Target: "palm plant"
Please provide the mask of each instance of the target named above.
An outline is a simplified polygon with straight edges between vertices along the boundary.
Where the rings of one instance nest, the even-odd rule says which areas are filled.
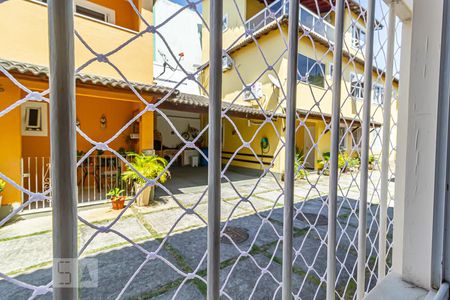
[[[169,177],[170,179],[170,172],[165,170],[168,163],[165,159],[156,155],[152,155],[136,154],[132,156],[134,160],[130,163],[135,170],[127,166],[127,170],[122,174],[122,178],[124,181],[135,182],[141,185],[145,183],[145,181],[139,174],[143,176],[148,179],[154,179],[158,178],[158,182],[162,183],[166,182]]]

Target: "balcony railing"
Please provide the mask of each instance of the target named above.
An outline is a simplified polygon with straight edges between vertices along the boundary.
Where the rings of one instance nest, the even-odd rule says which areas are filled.
[[[77,169],[78,201],[79,205],[95,202],[103,202],[109,199],[107,193],[112,189],[117,187],[124,190],[124,196],[133,196],[133,190],[131,185],[121,179],[121,175],[126,169],[126,165],[114,155],[93,155],[86,158],[83,163]],[[51,172],[50,157],[23,157],[21,161],[21,168],[22,186],[37,193],[41,193],[47,190],[51,187]],[[41,209],[51,207],[51,202],[47,200],[41,200],[33,203],[25,208],[27,210]],[[28,201],[29,197],[26,193],[22,193],[22,203]],[[127,160],[131,161],[132,157],[126,156]]]
[[[288,16],[288,12],[289,0],[279,0],[274,2],[248,20],[245,25],[247,31],[255,32],[263,28],[275,20],[284,16]],[[334,26],[329,23],[319,16],[308,9],[304,6],[300,4],[299,17],[299,21],[300,27],[316,34],[334,44]]]

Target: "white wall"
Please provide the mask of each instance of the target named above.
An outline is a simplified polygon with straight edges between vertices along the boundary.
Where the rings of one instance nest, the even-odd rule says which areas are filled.
[[[183,58],[179,62],[187,72],[192,73],[196,71],[196,67],[200,65],[202,56],[201,39],[202,21],[196,12],[190,9],[185,9],[177,13],[183,6],[168,0],[159,0],[155,2],[154,11],[154,19],[155,27],[169,19],[167,23],[158,28],[158,32],[164,37],[164,40],[159,37],[159,35],[155,35],[154,72],[155,82],[159,85],[170,87],[175,87],[186,75],[179,67],[175,72],[167,68],[163,76],[159,76],[163,71],[163,54],[165,55],[170,65],[175,68],[177,67],[176,60],[178,60],[180,52],[184,54]],[[198,94],[200,91],[198,85],[192,81],[186,81],[176,88],[185,93]],[[175,58],[172,55],[164,42],[165,41],[170,48]]]
[[[200,114],[196,113],[191,113],[179,111],[167,110],[163,110],[164,114],[168,117],[179,133],[180,135],[187,130],[188,126],[201,130],[200,125]],[[157,119],[156,129],[161,133],[162,139],[162,145],[168,148],[175,148],[182,142],[178,136],[173,130],[165,118],[158,114]]]

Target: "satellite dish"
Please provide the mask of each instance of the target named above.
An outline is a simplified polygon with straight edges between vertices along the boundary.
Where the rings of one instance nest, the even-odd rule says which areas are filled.
[[[277,78],[271,74],[268,74],[268,77],[270,81],[271,81],[273,85],[279,89],[281,89],[281,85]]]

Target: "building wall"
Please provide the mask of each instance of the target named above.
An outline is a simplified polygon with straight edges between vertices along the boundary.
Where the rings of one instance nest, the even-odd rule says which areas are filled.
[[[111,138],[118,131],[139,111],[144,108],[131,91],[106,89],[94,86],[78,86],[76,90],[76,100],[77,118],[80,122],[80,127],[93,141],[104,142]],[[0,172],[20,184],[21,180],[21,158],[31,157],[32,162],[37,156],[39,163],[42,157],[47,159],[50,155],[50,129],[47,136],[22,136],[21,128],[22,124],[20,106],[0,118]],[[135,124],[141,138],[133,143],[129,143],[129,135],[133,130],[133,125],[128,128],[109,144],[115,151],[122,147],[128,150],[133,150],[139,152],[146,149],[153,149],[154,119],[152,112],[148,112]],[[24,92],[14,85],[5,76],[0,76],[0,111],[26,96]],[[19,75],[15,75],[19,82],[34,91],[42,91],[48,88],[47,82],[27,79]],[[21,201],[21,193],[7,183],[2,204],[9,204]],[[77,134],[77,150],[87,152],[93,146],[81,136]],[[101,128],[100,119],[103,114],[107,117],[107,128]],[[152,96],[144,95],[147,101],[155,101]],[[34,174],[33,164],[30,171]]]
[[[222,163],[226,165],[236,166],[263,170],[263,168],[255,157],[253,152],[247,148],[240,149],[236,158],[230,161],[233,153],[242,146],[243,142],[249,142],[251,147],[262,162],[267,164],[263,167],[268,167],[269,163],[274,159],[274,164],[272,171],[279,173],[284,172],[284,150],[279,153],[282,145],[278,136],[283,135],[284,121],[280,118],[274,121],[274,127],[270,124],[261,125],[262,120],[231,117],[234,125],[227,120],[223,121]],[[261,138],[268,138],[269,144],[269,148],[263,152],[261,148]],[[239,133],[243,140],[239,137]]]
[[[41,3],[24,0],[22,1],[5,1],[0,8],[0,27],[8,28],[2,35],[2,44],[9,46],[0,48],[0,58],[31,63],[44,66],[48,66],[49,59],[47,6]],[[135,30],[144,28],[142,24],[137,25],[137,19],[130,10],[129,5],[126,1],[116,0],[112,1],[104,0],[98,0],[94,2],[116,9],[117,26],[89,19],[79,15],[75,15],[75,28],[91,47],[98,53],[107,53],[138,34]],[[111,62],[115,64],[129,80],[145,83],[152,83],[153,77],[152,69],[153,53],[152,34],[145,34],[110,57]],[[104,63],[94,62],[81,72],[85,73],[94,74],[121,79],[120,75],[110,66]],[[94,57],[75,37],[75,65],[79,66]],[[142,15],[152,23],[152,12],[142,8]],[[142,49],[149,49],[143,52]]]
[[[183,6],[168,0],[159,0],[155,3],[154,10],[154,22],[155,26],[160,26],[157,31],[165,38],[163,39],[157,34],[154,39],[155,47],[153,72],[155,77],[155,83],[159,85],[174,88],[186,93],[199,94],[200,90],[198,85],[195,81],[185,80],[186,73],[194,73],[201,64],[202,60],[202,42],[201,37],[203,25],[201,19],[197,13],[190,9],[183,9],[182,11]],[[163,64],[165,61],[175,70],[171,70],[168,66],[164,69]],[[182,65],[184,72],[178,65]]]
[[[20,107],[18,107],[8,113],[0,118],[0,172],[15,182],[20,184],[21,180],[20,171],[20,161],[22,149],[21,140],[20,113]],[[20,89],[14,85],[4,77],[0,77],[0,87],[2,91],[0,93],[0,112],[20,99]],[[10,203],[14,201],[20,201],[20,191],[7,183],[4,191],[2,205]]]
[[[223,81],[222,90],[223,100],[229,102],[235,101],[236,104],[258,107],[257,102],[244,100],[243,93],[243,82],[250,86],[257,78],[262,84],[263,96],[258,102],[267,110],[275,110],[284,97],[282,89],[275,88],[268,75],[272,74],[283,88],[286,94],[287,74],[287,53],[283,53],[287,39],[287,26],[283,24],[281,34],[278,29],[274,30],[258,39],[257,44],[252,43],[236,51],[231,54],[235,67],[223,73]],[[312,40],[306,36],[302,36],[299,42],[299,53],[316,60],[324,64],[325,83],[323,88],[300,82],[297,88],[297,108],[303,110],[330,116],[332,112],[332,95],[331,90],[332,80],[330,72],[330,66],[333,61],[332,52],[326,47]],[[364,66],[356,61],[350,61],[344,57],[343,64],[343,78],[341,90],[342,107],[341,112],[344,117],[353,119],[358,114],[362,116],[363,99],[349,98],[351,73],[364,74]],[[315,169],[318,165],[317,160],[321,159],[321,153],[330,151],[330,131],[325,130],[326,123],[309,115],[308,122],[315,125],[315,141],[319,150],[315,150]],[[378,104],[372,102],[371,113],[375,122],[383,124],[382,107]],[[372,154],[379,155],[381,150],[379,143],[381,138],[374,131],[371,135]],[[352,53],[356,53],[356,50],[351,48],[351,19],[349,14],[345,21],[345,27],[347,31],[345,39]],[[373,72],[374,83],[384,85],[384,77],[380,74]],[[208,67],[201,76],[203,85],[207,88],[209,81]],[[297,134],[297,145],[299,149],[303,148],[303,131]],[[224,32],[224,46],[227,39],[233,39],[236,35]],[[245,126],[241,129],[250,133],[255,131]],[[393,106],[392,111],[395,120],[397,107]],[[347,135],[347,144],[351,146],[351,136]],[[274,71],[267,71],[267,65],[273,66]],[[394,91],[398,90],[398,84],[394,82]],[[358,19],[359,24],[364,25],[362,19]],[[362,55],[362,51],[358,50],[357,56]],[[281,104],[281,108],[285,108],[285,101]],[[356,15],[352,13],[352,17],[356,19]],[[320,101],[320,107],[315,103]],[[255,164],[246,164],[250,167]],[[229,23],[234,23],[230,18]],[[397,133],[393,132],[394,138]],[[331,20],[335,19],[331,15]]]
[[[171,110],[163,110],[163,113],[170,119],[171,125],[162,115],[158,114],[156,120],[156,129],[160,132],[162,140],[162,145],[167,148],[171,148],[176,149],[177,147],[182,141],[173,129],[172,126],[174,126],[180,135],[184,133],[187,130],[188,126],[198,129],[200,131],[202,130],[201,123],[200,113],[195,113],[179,111]]]

